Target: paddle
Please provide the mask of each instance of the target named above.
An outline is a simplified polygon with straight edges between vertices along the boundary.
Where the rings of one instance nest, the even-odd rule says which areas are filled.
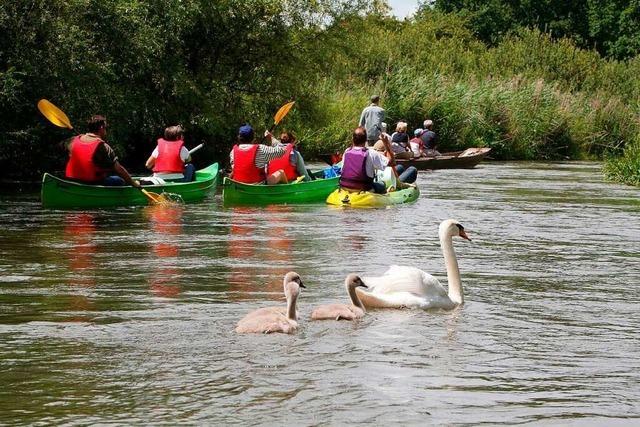
[[[42,114],[53,124],[56,126],[73,130],[73,127],[67,115],[62,110],[46,99],[42,99],[37,102],[37,107]],[[148,191],[140,187],[136,187],[146,196],[148,200],[155,204],[163,203],[163,197],[159,194]]]
[[[202,143],[198,145],[190,150],[189,149],[189,153],[190,155],[202,148],[204,147],[204,143]]]
[[[290,101],[279,108],[274,117],[274,122],[270,128],[269,128],[268,132],[271,133],[274,129],[282,120],[289,112],[295,103],[295,101]],[[266,137],[267,136],[263,136],[262,141],[263,142],[265,141]]]

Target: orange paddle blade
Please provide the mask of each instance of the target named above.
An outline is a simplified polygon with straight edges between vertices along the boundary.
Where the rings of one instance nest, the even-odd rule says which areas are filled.
[[[274,124],[277,125],[289,112],[295,103],[295,101],[292,101],[284,105],[279,109],[274,117]]]
[[[65,127],[63,128],[74,129],[69,119],[65,113],[49,101],[45,99],[41,99],[37,104],[39,111],[53,124],[59,127]]]

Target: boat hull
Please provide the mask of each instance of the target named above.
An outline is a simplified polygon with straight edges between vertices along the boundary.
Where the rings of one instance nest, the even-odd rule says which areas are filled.
[[[451,169],[468,169],[473,168],[482,161],[485,156],[490,152],[491,148],[473,148],[462,151],[445,153],[437,157],[425,157],[416,159],[404,160],[397,159],[396,162],[406,167],[413,166],[420,170]]]
[[[130,186],[107,186],[83,184],[59,178],[45,172],[43,177],[41,191],[41,199],[43,207],[47,208],[70,209],[97,208],[107,208],[125,206],[142,206],[150,204],[147,198],[141,191]],[[145,185],[144,189],[151,192],[160,193],[166,192],[179,195],[185,203],[201,201],[216,188],[219,174],[218,164],[215,163],[206,168],[196,171],[195,180],[191,182],[168,182],[163,185]]]
[[[367,191],[351,191],[340,188],[331,193],[326,199],[326,203],[337,206],[364,207],[382,207],[412,202],[418,198],[420,193],[417,185],[411,185],[410,187],[384,194],[378,194]]]
[[[270,185],[258,184],[244,184],[225,177],[223,181],[223,203],[226,205],[255,205],[288,204],[320,203],[324,201],[328,195],[338,187],[338,183],[339,177],[287,184]]]

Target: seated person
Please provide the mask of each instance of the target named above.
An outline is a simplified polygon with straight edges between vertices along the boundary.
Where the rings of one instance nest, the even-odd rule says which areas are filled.
[[[194,164],[188,163],[191,159],[188,149],[184,146],[183,133],[183,129],[180,125],[167,127],[164,132],[164,138],[157,139],[157,146],[153,151],[151,155],[146,162],[146,167],[154,171],[153,176],[165,180],[171,180],[185,182],[193,181],[195,169]]]
[[[412,152],[414,158],[420,158],[423,154],[423,143],[421,137],[423,130],[422,128],[419,128],[414,131],[414,138],[409,141]]]
[[[367,139],[365,127],[359,127],[354,130],[352,137],[352,146],[345,151],[343,155],[343,159],[342,172],[340,178],[340,186],[347,189],[358,191],[368,191],[372,190],[377,193],[382,194],[386,193],[386,186],[381,182],[373,181],[376,175],[376,171],[385,169],[389,163],[389,159],[382,153],[376,150],[366,148]],[[403,178],[407,178],[409,183],[415,181],[415,176],[413,176],[415,168],[405,175],[404,174],[399,177],[404,183]],[[391,149],[389,140],[386,135],[382,135],[381,141],[389,150]],[[415,174],[417,177],[417,170]]]
[[[269,131],[265,131],[265,138],[270,139],[273,146],[281,146],[286,150],[283,156],[270,161],[267,167],[267,174],[270,175],[280,170],[284,172],[288,181],[296,181],[300,176],[304,176],[304,180],[308,181],[312,180],[306,168],[303,157],[297,149],[297,141],[295,135],[290,132],[284,132],[280,134],[280,139],[276,139]]]
[[[237,139],[237,143],[230,152],[231,178],[237,181],[250,184],[261,184],[266,183],[270,185],[275,184],[288,182],[284,171],[279,170],[269,175],[266,172],[266,166],[271,160],[281,157],[285,154],[285,149],[281,146],[275,146],[271,147],[258,143],[255,139],[254,129],[248,124],[245,124],[239,128]]]
[[[437,135],[432,131],[433,124],[432,120],[428,119],[424,121],[424,131],[421,136],[424,146],[424,155],[430,157],[440,156],[442,154],[437,151]]]
[[[107,122],[105,117],[100,115],[94,115],[87,121],[88,133],[79,135],[73,138],[67,146],[69,157],[65,171],[65,177],[78,182],[89,184],[112,186],[122,186],[126,184],[139,188],[141,187],[139,182],[132,179],[127,170],[120,164],[114,151],[104,140],[106,136]]]
[[[410,148],[409,140],[409,136],[407,133],[407,126],[408,126],[406,122],[401,121],[397,123],[396,130],[391,137],[391,146],[395,156],[398,159],[411,159],[413,155]]]

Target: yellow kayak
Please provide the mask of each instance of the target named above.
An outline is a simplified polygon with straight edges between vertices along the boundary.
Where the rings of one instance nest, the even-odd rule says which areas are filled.
[[[354,191],[341,188],[334,191],[327,197],[326,202],[331,205],[341,206],[364,207],[381,207],[411,202],[418,198],[420,193],[418,188],[414,183],[407,188],[390,192],[385,194],[379,194],[368,191]]]

